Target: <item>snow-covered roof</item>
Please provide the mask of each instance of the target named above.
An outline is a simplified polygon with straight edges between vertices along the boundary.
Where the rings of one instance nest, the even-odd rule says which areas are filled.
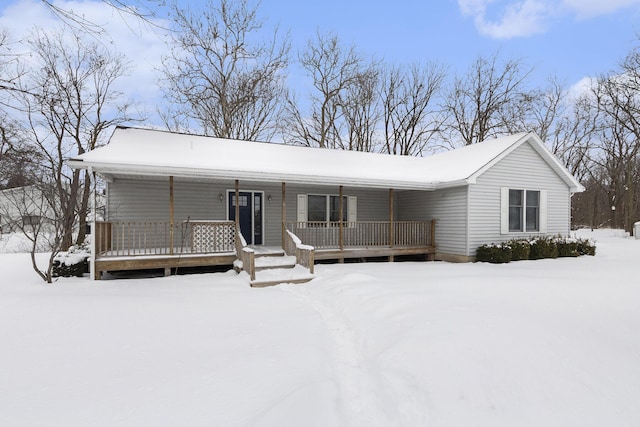
[[[476,176],[524,141],[532,140],[548,162],[553,162],[555,158],[534,134],[518,134],[496,139],[423,158],[304,147],[279,144],[232,140],[146,129],[117,127],[108,144],[70,160],[69,164],[73,167],[93,170],[104,175],[168,176],[200,178],[227,179],[305,184],[339,185],[384,188],[431,190],[442,187],[462,185],[473,182]],[[563,174],[570,186],[578,188],[580,184],[555,160],[558,171]]]

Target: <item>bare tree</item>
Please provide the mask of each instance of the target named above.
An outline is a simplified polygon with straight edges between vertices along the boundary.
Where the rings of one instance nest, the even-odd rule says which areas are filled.
[[[56,204],[64,232],[60,245],[64,251],[75,241],[79,243],[84,241],[91,184],[90,174],[76,170],[71,172],[65,165],[67,158],[92,150],[101,142],[107,129],[122,122],[135,120],[127,114],[129,105],[123,101],[123,95],[113,88],[114,82],[127,71],[127,64],[121,55],[113,54],[96,44],[84,41],[75,34],[61,33],[52,35],[36,32],[31,43],[33,65],[30,73],[20,80],[22,92],[14,94],[14,99],[24,115],[27,124],[28,138],[39,155],[46,173],[42,180],[52,185],[55,190]]]
[[[155,26],[153,20],[157,15],[157,11],[166,5],[166,0],[102,0],[102,3],[110,7],[124,18],[128,16],[132,16],[144,22]],[[69,7],[62,7],[52,0],[41,0],[44,5],[58,18],[62,24],[72,30],[94,35],[103,34],[105,31],[102,26],[88,19],[84,16],[73,9],[73,5]]]
[[[600,143],[598,147],[600,155],[596,161],[607,173],[608,194],[611,207],[612,223],[614,227],[621,225],[629,232],[639,212],[637,202],[638,184],[638,169],[640,157],[640,50],[634,50],[626,58],[617,72],[611,75],[601,77],[594,91],[600,113]],[[617,221],[621,216],[622,222]]]
[[[447,119],[441,135],[444,141],[453,147],[460,144],[468,145],[480,142],[490,137],[508,132],[515,112],[527,103],[529,95],[525,87],[525,83],[532,70],[528,68],[519,60],[509,60],[503,63],[499,61],[498,54],[488,58],[478,58],[463,77],[456,77],[444,100],[444,109],[447,115]]]
[[[344,47],[337,36],[329,34],[325,35],[317,33],[316,38],[309,41],[306,48],[299,56],[299,61],[312,79],[313,89],[309,96],[310,104],[308,114],[300,110],[297,100],[290,98],[287,105],[287,120],[284,127],[285,139],[288,143],[325,148],[370,148],[371,142],[372,122],[375,118],[373,92],[377,79],[377,62],[367,60],[352,47]],[[355,144],[344,140],[355,136],[361,140]]]
[[[445,76],[444,68],[432,63],[425,66],[415,64],[409,67],[392,67],[385,73],[382,97],[385,136],[384,145],[384,151],[390,154],[407,155],[421,155],[431,140],[440,130],[440,120],[439,115],[434,106],[434,99],[440,90]]]
[[[29,251],[33,269],[46,283],[51,283],[54,258],[59,253],[60,245],[64,235],[64,228],[57,211],[61,207],[57,205],[58,200],[55,196],[55,188],[49,188],[49,184],[41,182],[33,185],[0,191],[0,217],[2,221],[1,226],[9,231],[18,231],[29,241]],[[39,263],[36,254],[45,251],[50,252],[47,263],[44,267]]]
[[[172,130],[186,130],[197,124],[206,135],[227,138],[253,140],[270,140],[275,131],[285,95],[284,77],[288,62],[289,43],[287,38],[281,40],[277,28],[270,34],[266,34],[268,42],[259,41],[266,35],[262,31],[263,23],[257,18],[257,6],[250,5],[247,0],[209,0],[203,10],[184,10],[176,6],[172,9],[175,28],[171,53],[163,59],[163,77],[161,85],[166,100],[176,108],[163,112],[166,125]]]
[[[357,80],[342,93],[339,101],[343,117],[346,137],[337,139],[341,149],[355,151],[364,151],[369,152],[376,151],[377,142],[376,137],[377,131],[376,127],[380,118],[379,100],[378,96],[380,80],[380,67],[372,66],[363,71]]]

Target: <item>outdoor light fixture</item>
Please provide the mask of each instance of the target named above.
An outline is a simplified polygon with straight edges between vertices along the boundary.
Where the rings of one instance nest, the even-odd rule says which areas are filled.
[[[269,193],[269,195],[267,195],[267,201],[270,203],[272,201],[272,197]]]
[[[224,197],[222,193],[219,193],[218,198],[220,202],[223,202]]]

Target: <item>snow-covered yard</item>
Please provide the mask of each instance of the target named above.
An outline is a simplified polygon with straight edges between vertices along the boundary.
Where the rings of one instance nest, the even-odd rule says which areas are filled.
[[[225,273],[92,282],[87,279],[67,278],[48,286],[38,280],[26,254],[0,254],[0,425],[5,426],[187,426],[301,426],[639,426],[640,418],[640,242],[611,232],[586,232],[581,235],[597,239],[597,256],[574,259],[527,261],[502,265],[430,263],[372,263],[316,266],[318,278],[309,283],[252,290],[240,275]]]

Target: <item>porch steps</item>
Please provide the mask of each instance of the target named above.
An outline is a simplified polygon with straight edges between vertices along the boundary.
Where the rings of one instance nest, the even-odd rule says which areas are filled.
[[[296,284],[309,282],[311,280],[316,277],[314,275],[309,273],[309,270],[299,265],[295,265],[294,267],[288,268],[272,268],[256,271],[256,279],[250,282],[250,287],[264,287],[287,283],[294,283]]]
[[[296,260],[295,256],[287,256],[281,248],[275,248],[269,247],[257,246],[252,248],[255,254],[255,279],[249,282],[251,287],[264,287],[276,285],[284,283],[305,283],[313,279],[315,276],[309,273],[308,269],[296,264]],[[241,263],[236,262],[234,265],[237,271],[241,271],[242,267]]]

